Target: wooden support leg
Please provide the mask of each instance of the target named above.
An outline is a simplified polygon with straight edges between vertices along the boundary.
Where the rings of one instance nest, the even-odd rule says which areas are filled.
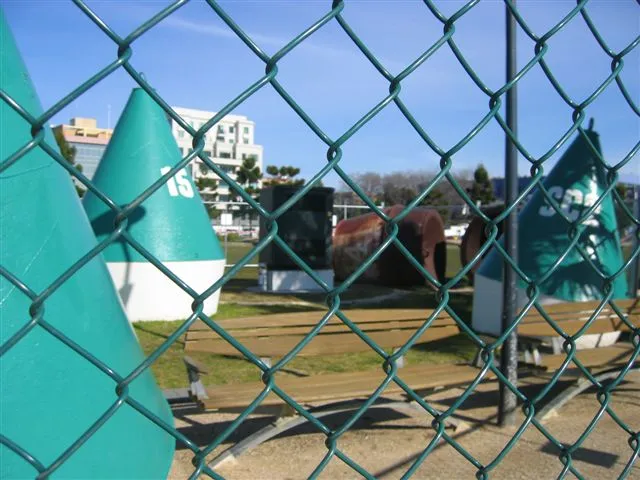
[[[539,420],[543,421],[557,415],[558,410],[576,396],[593,386],[593,383],[583,376],[579,380],[552,399],[538,412],[536,416]],[[599,373],[593,377],[600,382],[616,378],[620,372],[620,368]],[[640,371],[640,366],[629,369],[629,371]]]
[[[235,459],[243,453],[278,435],[305,423],[308,419],[299,415],[290,405],[284,405],[279,416],[270,424],[261,429],[224,451],[207,464],[212,469],[218,467],[224,463]],[[307,410],[317,419],[327,416],[355,410],[361,406],[362,401],[349,401]],[[401,401],[397,402],[376,403],[369,407],[369,410],[384,408],[393,409],[412,416],[422,415],[431,418],[429,414],[417,404],[412,406],[412,402]],[[447,425],[452,427],[458,432],[467,430],[469,425],[461,420],[450,417],[446,421]]]

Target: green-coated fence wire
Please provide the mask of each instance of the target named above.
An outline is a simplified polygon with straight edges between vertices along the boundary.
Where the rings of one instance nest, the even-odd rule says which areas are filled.
[[[568,335],[541,307],[539,285],[558,268],[563,258],[559,258],[542,278],[530,278],[509,258],[498,242],[498,225],[536,189],[540,189],[553,210],[566,221],[571,241],[566,250],[575,249],[595,269],[588,253],[577,242],[586,221],[609,194],[635,227],[636,238],[640,231],[640,220],[633,215],[615,188],[619,171],[639,153],[639,141],[618,164],[608,165],[585,133],[586,108],[608,88],[617,88],[633,113],[640,118],[640,110],[622,79],[625,58],[640,44],[640,36],[616,53],[606,42],[589,16],[588,0],[578,1],[573,9],[542,35],[536,34],[510,0],[504,3],[534,45],[532,55],[512,81],[495,90],[490,89],[473,69],[456,43],[456,23],[480,2],[471,0],[448,18],[430,1],[424,0],[425,7],[442,25],[442,35],[397,75],[393,75],[359,37],[342,13],[346,3],[336,0],[328,4],[326,13],[270,57],[214,0],[206,0],[209,7],[265,66],[265,73],[197,130],[180,118],[135,67],[135,41],[186,4],[187,0],[176,1],[143,23],[126,37],[121,37],[82,0],[72,1],[117,47],[117,58],[35,119],[2,90],[0,97],[32,127],[33,140],[0,164],[1,173],[34,148],[42,148],[117,214],[114,232],[40,293],[36,292],[1,266],[0,274],[31,300],[30,321],[0,347],[0,355],[4,354],[35,328],[43,328],[118,384],[112,406],[50,465],[45,465],[9,438],[2,436],[0,441],[39,471],[39,479],[51,475],[125,403],[153,422],[194,453],[192,479],[204,474],[216,479],[223,476],[209,468],[205,459],[240,426],[268,394],[275,393],[326,436],[327,453],[310,476],[317,477],[335,456],[365,478],[374,477],[340,448],[340,439],[393,381],[433,419],[434,437],[408,468],[403,478],[410,477],[439,443],[449,443],[476,471],[477,478],[486,478],[517,443],[527,429],[536,429],[556,447],[564,478],[569,472],[579,478],[584,477],[573,462],[573,455],[606,413],[620,426],[629,446],[629,459],[620,477],[627,477],[640,452],[640,433],[623,422],[610,405],[611,395],[640,355],[640,331],[625,319],[608,292],[600,306],[577,334]],[[153,352],[124,379],[47,322],[43,309],[48,298],[83,266],[113,242],[124,240],[193,298],[193,313]],[[128,205],[118,206],[44,141],[43,128],[51,118],[103,79],[123,68],[193,140],[193,151]],[[268,234],[216,282],[200,295],[163,265],[126,231],[127,219],[134,210],[197,156],[267,222]],[[262,371],[264,389],[246,409],[204,448],[164,422],[128,395],[128,386],[164,354],[197,319],[204,322]],[[222,118],[263,88],[272,88],[326,146],[326,162],[298,192],[272,213],[265,209],[204,152],[205,136]],[[326,292],[327,313],[292,351],[270,367],[203,312],[203,301],[223,286],[271,241],[275,243]],[[319,127],[278,80],[278,63],[317,31],[332,22],[336,22],[388,85],[387,95],[341,135],[333,139]],[[278,219],[330,172],[334,172],[386,223],[388,237],[341,285],[331,289],[287,244],[278,233]],[[337,429],[330,428],[281,389],[274,375],[283,369],[335,315],[379,355],[386,377],[365,402]],[[341,167],[342,147],[382,110],[396,107],[424,143],[440,158],[440,170],[430,183],[394,219],[385,214]],[[341,311],[341,297],[367,268],[393,244],[437,291],[438,305],[410,341],[392,355],[387,353]],[[398,239],[399,223],[441,182],[449,182],[474,214],[485,220],[488,239],[470,263],[443,284],[433,277]],[[402,100],[402,82],[434,54],[448,47],[477,88],[488,97],[487,113],[451,149],[445,150],[432,139]],[[447,312],[480,350],[483,366],[455,403],[444,412],[436,409],[404,382],[396,362],[443,311]],[[499,216],[491,220],[480,210],[451,173],[454,155],[479,134],[489,122],[496,122],[530,165],[531,182],[514,203],[506,206]],[[510,329],[491,342],[477,335],[450,306],[450,292],[489,249],[496,248],[527,285],[528,302]],[[491,371],[522,402],[523,422],[493,461],[483,464],[444,430],[446,421]],[[535,308],[565,340],[566,360],[539,394],[532,399],[501,375],[495,353],[529,310]],[[538,65],[554,89],[572,112],[571,126],[547,151],[536,157],[510,131],[501,113],[505,93]],[[546,162],[577,132],[587,141],[593,154],[606,170],[608,185],[600,199],[575,220],[569,218],[553,196],[541,184]],[[571,22],[584,22],[603,52],[611,61],[611,73],[596,89],[582,100],[573,99],[554,75],[545,58],[550,40]],[[596,398],[601,407],[577,440],[571,445],[562,444],[535,416],[540,404],[571,363],[597,388]],[[633,353],[617,378],[607,385],[600,383],[576,357],[576,342],[606,305],[610,305],[631,330]],[[640,253],[637,245],[621,270],[610,276],[597,271],[606,286],[627,270]]]

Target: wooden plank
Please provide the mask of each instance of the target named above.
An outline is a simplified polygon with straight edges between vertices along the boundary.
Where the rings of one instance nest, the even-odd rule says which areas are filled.
[[[379,369],[347,374],[326,374],[300,378],[288,377],[276,379],[276,385],[301,404],[317,402],[363,398],[372,394],[385,378],[385,373]],[[467,384],[474,380],[480,371],[468,365],[427,365],[410,366],[399,370],[397,375],[413,389],[417,391],[431,388]],[[204,402],[205,408],[215,410],[229,408],[245,407],[265,388],[261,381],[237,385],[231,385],[209,388],[207,392],[209,399]],[[283,404],[283,401],[271,392],[263,401],[262,406]],[[382,395],[394,394],[403,391],[392,381]]]
[[[587,330],[583,335],[592,334],[604,333],[616,331],[629,331],[629,327],[617,317],[601,318],[593,321]],[[547,321],[533,323],[523,323],[518,326],[518,334],[532,336],[558,336],[558,334]],[[579,331],[585,324],[585,320],[566,320],[562,321],[555,321],[566,334],[573,335]]]
[[[552,318],[564,318],[573,315],[577,315],[589,317],[601,303],[597,301],[590,302],[567,302],[555,304],[542,305],[545,312]],[[640,305],[636,299],[623,299],[613,301],[616,305],[623,313],[637,315],[640,313]],[[527,314],[523,321],[536,321],[544,318],[535,307],[533,307]],[[610,314],[617,315],[608,303],[602,310],[601,315]]]
[[[230,328],[226,331],[235,338],[258,337],[272,337],[296,335],[303,335],[310,332],[313,326],[284,326],[280,327],[255,328],[245,329]],[[411,320],[407,321],[393,321],[358,324],[359,329],[366,332],[375,331],[390,331],[400,329],[411,329],[416,330],[424,324],[423,320]],[[352,330],[338,319],[333,319],[324,326],[318,334],[319,335],[329,334],[343,332],[351,332]],[[209,329],[188,332],[186,338],[187,342],[205,339],[215,339],[222,338],[214,331]],[[429,328],[435,328],[452,325],[452,321],[447,319],[437,319],[432,322]]]
[[[298,355],[304,356],[327,355],[356,352],[371,351],[371,348],[354,333],[350,332],[315,336]],[[292,335],[285,337],[250,337],[242,339],[241,343],[253,353],[261,357],[279,357],[283,356],[296,346],[304,337],[303,335]],[[213,353],[224,355],[238,356],[241,354],[224,339],[207,339],[205,340],[187,341],[185,345],[185,351],[190,352],[197,351]],[[415,333],[415,329],[367,333],[368,336],[380,346],[384,348],[400,347]],[[418,340],[418,343],[432,341],[456,335],[459,331],[457,326],[449,326],[445,327],[429,327]]]
[[[601,303],[601,301],[597,300],[596,301],[576,302],[565,302],[542,305],[546,312],[547,311],[558,313],[566,311],[589,311],[593,312]],[[629,309],[637,305],[637,299],[616,299],[612,302],[621,310]],[[609,307],[608,303],[605,307]]]
[[[317,324],[322,318],[326,311],[316,310],[316,311],[276,314],[218,320],[217,323],[225,328],[256,328],[290,326],[312,326]],[[352,322],[360,324],[371,322],[413,320],[425,320],[433,313],[433,309],[362,309],[344,310],[342,311]],[[190,330],[205,330],[210,328],[203,322],[197,321],[191,325]],[[444,311],[439,314],[439,319],[450,318],[448,314]]]
[[[594,311],[584,311],[567,311],[559,313],[551,313],[547,316],[555,321],[559,321],[577,319],[582,319],[587,320],[593,315]],[[523,319],[523,323],[546,321],[545,317],[541,315],[537,312],[533,313],[529,312]],[[600,318],[614,317],[619,318],[619,316],[613,311],[607,308],[602,310],[598,316]],[[624,310],[623,313],[624,317],[635,316],[634,312],[630,314]]]
[[[612,346],[581,350],[577,351],[577,358],[582,362],[585,367],[591,368],[606,369],[625,364],[629,361],[633,348],[630,344],[617,344]],[[542,365],[550,369],[555,370],[559,368],[566,358],[566,354],[560,354],[558,355],[543,355],[542,360]],[[578,368],[572,361],[567,368],[572,369]]]

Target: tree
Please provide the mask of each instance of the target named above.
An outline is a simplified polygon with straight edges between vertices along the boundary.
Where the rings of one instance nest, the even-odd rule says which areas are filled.
[[[433,207],[437,210],[446,226],[450,219],[450,213],[449,208],[441,208],[443,207],[447,207],[449,204],[440,186],[437,186],[422,200],[421,205]]]
[[[425,170],[416,170],[381,174],[374,172],[362,172],[350,174],[351,179],[378,205],[383,203],[388,206],[399,204],[406,205],[427,188],[433,181],[436,176],[435,171]],[[443,178],[436,184],[427,197],[422,200],[421,205],[436,207],[445,223],[459,217],[463,217],[462,199],[450,181]],[[344,181],[334,197],[336,203],[352,205],[360,205],[365,204]],[[471,191],[473,173],[469,170],[462,169],[450,172],[457,185],[464,191]],[[456,206],[461,208],[450,208]]]
[[[383,201],[389,206],[397,204],[405,205],[412,201],[417,196],[416,192],[413,188],[405,186],[398,186],[390,182],[386,182],[384,185]]]
[[[299,186],[305,183],[305,179],[298,179],[294,178],[300,173],[300,169],[292,166],[284,166],[278,167],[274,165],[268,165],[265,172],[271,177],[264,180],[263,183],[265,186],[278,185],[290,185]]]
[[[57,144],[59,148],[61,154],[64,159],[73,166],[80,172],[82,172],[82,165],[76,164],[75,159],[77,151],[76,147],[69,144],[64,137],[62,129],[55,129],[54,132],[54,136]],[[81,185],[77,183],[74,178],[74,185],[79,196],[82,197],[86,191]]]
[[[208,202],[213,202],[217,200],[217,190],[219,182],[217,179],[201,177],[196,180],[196,185],[202,197],[203,201]],[[205,203],[205,207],[209,216],[211,219],[218,218],[221,212],[213,204]]]
[[[237,171],[237,181],[249,194],[249,189],[253,189],[257,191],[257,183],[263,177],[259,167],[257,165],[257,159],[253,156],[249,156],[243,160],[242,164]]]
[[[260,169],[257,165],[257,161],[254,156],[250,156],[243,160],[243,162],[237,172],[236,179],[238,184],[254,199],[259,195],[260,190],[257,185],[263,175]],[[240,209],[242,214],[249,214],[250,228],[252,227],[253,213],[252,208],[248,205],[242,205]],[[237,200],[242,200],[242,197],[238,196]]]
[[[481,204],[490,204],[495,198],[492,182],[486,169],[481,163],[476,169],[474,173],[474,180],[469,192],[471,199],[475,202],[481,202]]]
[[[71,146],[66,140],[61,129],[56,129],[54,132],[55,139],[58,145],[61,154],[64,159],[72,165],[76,166],[80,170],[82,169],[80,165],[75,165],[75,158],[77,150],[75,146]]]

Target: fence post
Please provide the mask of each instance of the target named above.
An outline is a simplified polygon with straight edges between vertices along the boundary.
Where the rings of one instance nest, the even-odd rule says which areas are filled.
[[[638,297],[638,290],[640,287],[640,254],[635,260],[631,266],[631,277],[629,283],[629,295],[632,299]],[[635,219],[640,219],[640,185],[634,185],[633,202],[633,215]],[[640,241],[639,237],[640,235],[640,226],[636,226],[632,242],[632,252],[637,249]]]
[[[504,267],[502,322],[502,331],[506,330],[512,323],[516,315],[517,309],[516,272],[505,262]],[[505,134],[505,203],[508,207],[516,200],[518,193],[517,150],[515,144]],[[517,73],[516,38],[516,20],[506,4],[506,76],[507,82],[511,82]],[[517,344],[517,334],[515,329],[504,342],[500,359],[502,373],[513,385],[517,385],[517,363],[518,359]],[[500,426],[514,425],[515,421],[515,411],[517,404],[517,399],[514,393],[509,390],[505,384],[500,383],[500,399],[498,417]],[[518,251],[517,209],[513,209],[505,221],[504,235],[506,252],[516,263]],[[517,87],[514,83],[506,93],[506,124],[513,134],[517,138]],[[513,0],[512,5],[517,3]]]

